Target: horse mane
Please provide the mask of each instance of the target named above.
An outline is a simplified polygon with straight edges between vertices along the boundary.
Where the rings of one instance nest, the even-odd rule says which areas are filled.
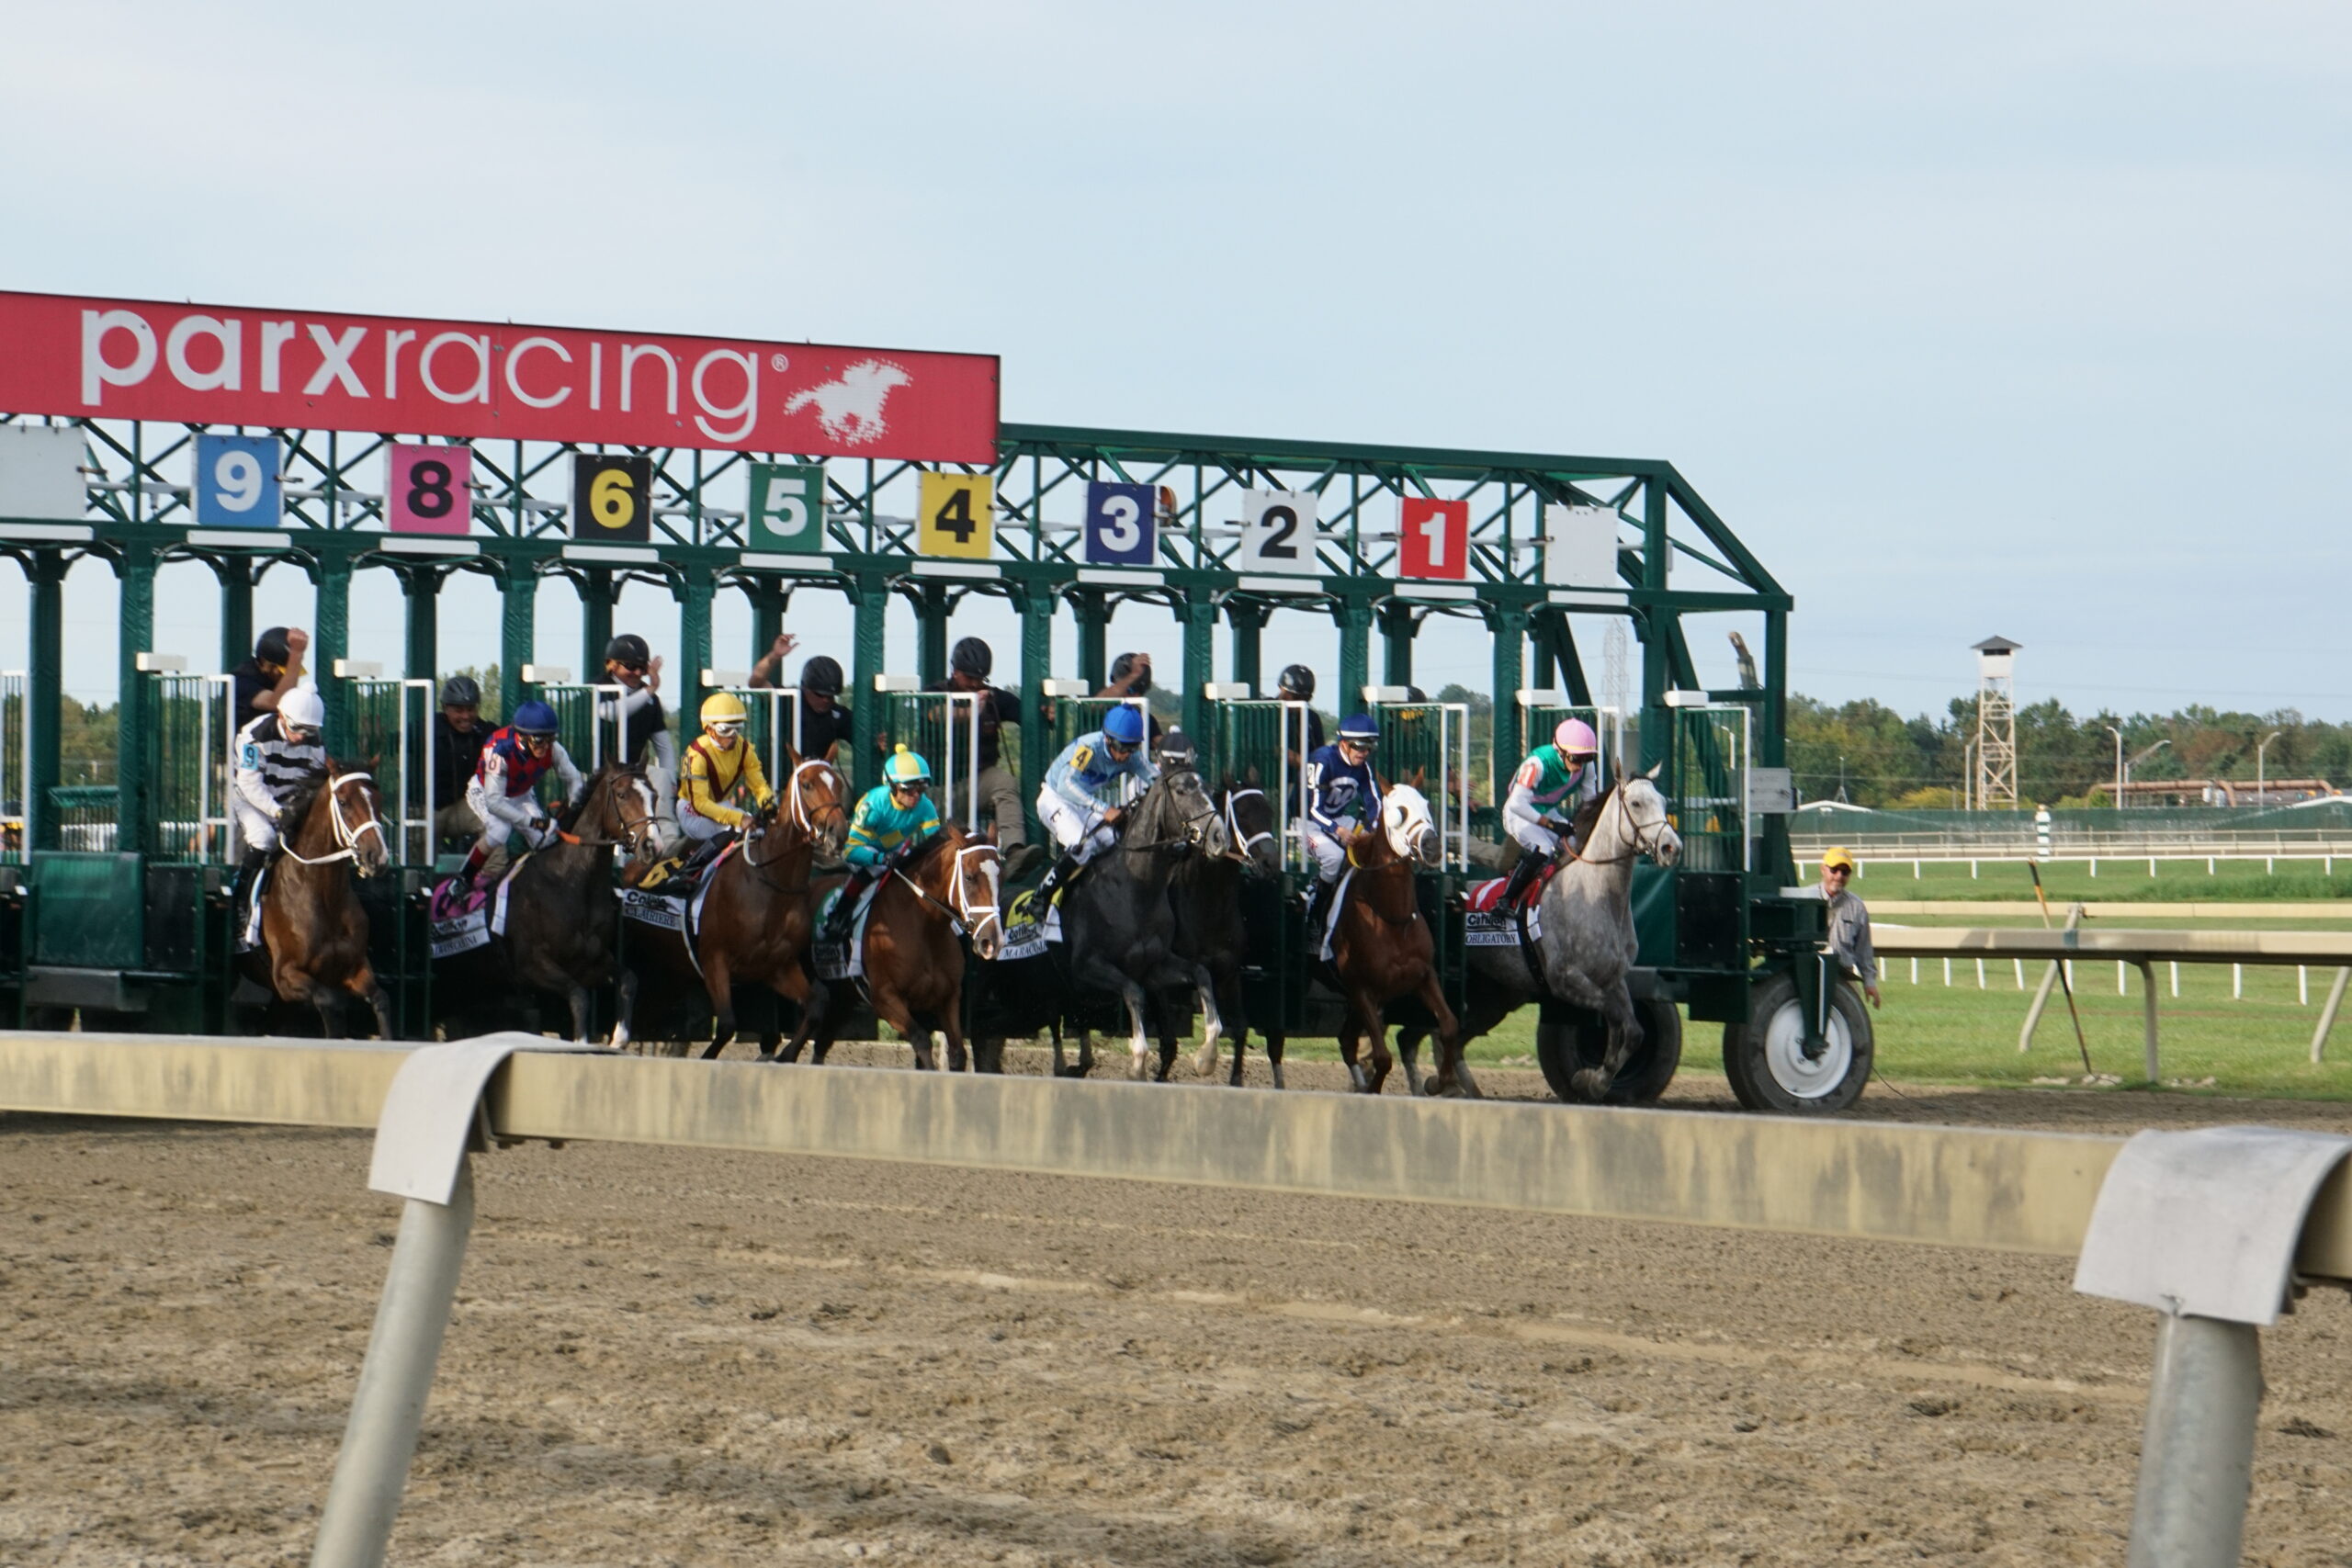
[[[643,769],[615,759],[605,763],[589,778],[578,802],[567,805],[556,815],[557,826],[564,832],[576,832],[580,818],[584,814],[589,802],[595,795],[599,786],[624,777],[644,777]]]
[[[1581,806],[1574,815],[1571,831],[1577,844],[1589,844],[1600,817],[1618,790],[1617,783],[1612,781],[1603,791]]]
[[[941,828],[918,842],[900,865],[901,871],[912,872],[937,855],[958,836],[959,830],[955,823],[943,821]]]

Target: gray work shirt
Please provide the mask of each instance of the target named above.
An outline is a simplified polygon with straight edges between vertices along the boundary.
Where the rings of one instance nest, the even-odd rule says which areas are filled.
[[[1849,888],[1831,898],[1818,884],[1805,890],[1806,896],[1827,902],[1827,947],[1842,964],[1857,973],[1866,987],[1876,984],[1878,972],[1868,912],[1862,899]]]

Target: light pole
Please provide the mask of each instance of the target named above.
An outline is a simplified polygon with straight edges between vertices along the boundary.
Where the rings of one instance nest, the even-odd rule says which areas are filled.
[[[2112,725],[2102,726],[2108,728],[2115,739],[2115,779],[2114,804],[2119,809],[2124,805],[2123,787],[2125,781],[2125,768],[2123,753],[2123,739],[2120,728]]]
[[[2157,741],[2133,755],[2124,765],[2124,781],[2128,784],[2132,769],[2171,743],[2168,738]]]
[[[1973,739],[1963,743],[1963,810],[1974,810],[1976,805],[1974,794],[1975,785],[1974,764],[1975,743]]]
[[[2267,794],[2265,764],[2265,754],[2267,745],[2278,738],[2282,732],[2274,730],[2261,741],[2257,748],[2257,803],[2267,803]]]

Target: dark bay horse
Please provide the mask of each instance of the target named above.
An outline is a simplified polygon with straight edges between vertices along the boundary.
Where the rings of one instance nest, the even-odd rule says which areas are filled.
[[[315,1007],[326,1037],[340,1036],[349,1000],[363,998],[373,1008],[380,1038],[396,1037],[389,999],[378,983],[369,957],[369,923],[353,887],[353,877],[373,875],[390,861],[382,797],[369,772],[345,761],[334,760],[288,800],[280,818],[296,824],[283,838],[262,902],[262,944],[237,957],[239,974],[271,991],[281,1002]]]
[[[1282,849],[1275,810],[1253,775],[1243,783],[1226,776],[1213,801],[1228,842],[1223,852],[1189,855],[1177,865],[1169,884],[1175,919],[1174,951],[1180,959],[1194,964],[1207,974],[1218,1013],[1232,1044],[1231,1085],[1241,1085],[1248,1024],[1241,980],[1250,944],[1243,919],[1242,886],[1245,877],[1273,878],[1281,873]],[[1186,1011],[1163,1000],[1160,1011],[1160,1080],[1165,1081],[1177,1050],[1173,1025]],[[1218,1039],[1208,1032],[1192,1065],[1197,1077],[1210,1077],[1217,1065]],[[1280,1088],[1280,1048],[1269,1042],[1269,1061]]]
[[[613,886],[614,850],[621,847],[641,861],[658,846],[655,792],[644,771],[610,762],[591,778],[579,804],[560,818],[560,839],[522,860],[509,886],[505,931],[487,946],[442,959],[435,964],[436,987],[459,999],[451,1020],[503,1014],[522,993],[548,992],[564,997],[571,1011],[573,1041],[587,1041],[594,992],[619,978],[618,1001],[611,1043],[616,1049],[627,1044],[637,979],[617,953],[617,901]],[[490,1027],[504,1025],[500,1015]]]
[[[1002,948],[1001,858],[994,843],[951,823],[916,846],[886,875],[875,893],[859,941],[864,976],[817,985],[796,1037],[781,1055],[784,1061],[796,1061],[804,1044],[813,1043],[812,1063],[823,1065],[843,1012],[836,993],[854,984],[861,986],[875,1013],[910,1043],[918,1069],[934,1068],[933,1033],[945,1037],[949,1071],[966,1070],[968,1061],[962,1024],[965,958],[958,931],[969,939],[975,957],[989,963]]]
[[[1392,1065],[1385,1040],[1385,1007],[1396,997],[1416,996],[1437,1023],[1441,1061],[1428,1092],[1480,1094],[1464,1061],[1458,1022],[1442,997],[1434,961],[1434,941],[1419,909],[1415,879],[1416,864],[1436,864],[1440,840],[1426,798],[1411,784],[1397,784],[1385,794],[1377,828],[1362,832],[1349,847],[1352,878],[1333,939],[1330,969],[1347,1006],[1339,1043],[1352,1082],[1362,1092],[1379,1093]],[[1357,1064],[1359,1045],[1369,1036],[1372,1057],[1369,1076]]]
[[[782,786],[768,808],[755,816],[741,845],[709,872],[690,955],[684,933],[631,925],[631,953],[642,950],[675,988],[699,987],[707,998],[713,1019],[713,1035],[702,1053],[705,1060],[718,1056],[739,1030],[733,988],[739,984],[760,986],[804,1009],[804,1016],[812,992],[803,958],[814,928],[813,862],[820,848],[836,848],[847,832],[846,782],[837,769],[822,759],[803,759],[786,747]],[[763,1059],[772,1055],[778,1034],[763,1038]]]

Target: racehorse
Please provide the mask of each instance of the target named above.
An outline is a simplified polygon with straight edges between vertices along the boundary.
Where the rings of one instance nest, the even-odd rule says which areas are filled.
[[[860,982],[875,1014],[910,1043],[918,1069],[933,1069],[933,1033],[945,1037],[949,1071],[966,1070],[967,1060],[961,1014],[965,960],[958,931],[969,937],[974,955],[985,963],[994,960],[1004,940],[1001,910],[1001,857],[994,843],[951,823],[914,846],[876,886],[861,931],[854,927],[851,942],[860,949],[863,972]],[[797,1061],[803,1045],[813,1042],[812,1064],[822,1066],[834,1041],[837,1020],[832,992],[840,981],[815,985],[796,1036],[781,1054],[783,1062]]]
[[[1275,811],[1253,772],[1241,782],[1226,775],[1213,801],[1228,844],[1221,853],[1189,856],[1176,866],[1170,883],[1175,919],[1174,950],[1180,958],[1198,965],[1207,976],[1232,1046],[1231,1085],[1241,1085],[1248,1026],[1241,981],[1249,943],[1243,919],[1242,884],[1245,876],[1271,879],[1280,874],[1283,852]],[[1160,1079],[1164,1082],[1177,1050],[1172,1024],[1182,1013],[1180,1008],[1164,1005],[1160,1011]],[[1218,1037],[1211,1032],[1193,1059],[1194,1073],[1204,1079],[1216,1072]],[[1269,1040],[1268,1055],[1277,1088],[1282,1087],[1281,1047]]]
[[[847,831],[846,782],[837,769],[820,758],[800,758],[786,746],[783,786],[766,809],[755,815],[742,842],[708,871],[688,953],[685,931],[630,931],[633,950],[639,941],[669,979],[688,987],[698,978],[713,1013],[713,1035],[701,1055],[715,1059],[736,1036],[738,1022],[732,987],[739,982],[761,986],[807,1010],[811,987],[802,959],[814,928],[812,864],[819,848],[836,849]],[[779,1034],[765,1036],[762,1059],[771,1059]]]
[[[1361,832],[1349,845],[1348,859],[1352,870],[1332,939],[1329,969],[1347,1005],[1340,1045],[1353,1085],[1359,1091],[1379,1094],[1392,1065],[1386,1043],[1384,1008],[1397,996],[1415,995],[1438,1024],[1440,1066],[1426,1092],[1481,1095],[1462,1057],[1460,1026],[1442,997],[1434,963],[1434,941],[1419,909],[1415,877],[1416,864],[1438,864],[1441,842],[1427,800],[1414,784],[1393,784],[1383,798],[1377,829]],[[1359,1043],[1369,1036],[1373,1061],[1369,1076],[1357,1065]]]
[[[608,762],[592,777],[578,805],[559,818],[560,838],[520,862],[508,886],[505,931],[485,946],[442,959],[435,965],[437,987],[492,1012],[502,1010],[520,987],[562,995],[570,1007],[574,1042],[587,1041],[593,993],[618,977],[618,1004],[610,1043],[615,1049],[627,1045],[638,978],[616,953],[617,902],[613,889],[612,850],[625,847],[632,859],[645,860],[658,850],[659,839],[654,788],[642,769]]]
[[[327,1038],[342,1034],[345,1009],[353,998],[365,998],[374,1010],[379,1033],[385,1041],[396,1037],[389,999],[378,982],[369,957],[369,923],[354,890],[353,875],[370,876],[389,863],[383,801],[370,773],[350,762],[329,759],[322,771],[294,791],[280,812],[280,819],[295,824],[283,837],[261,905],[261,944],[236,958],[240,975],[271,991],[282,1002],[314,1006]]]

